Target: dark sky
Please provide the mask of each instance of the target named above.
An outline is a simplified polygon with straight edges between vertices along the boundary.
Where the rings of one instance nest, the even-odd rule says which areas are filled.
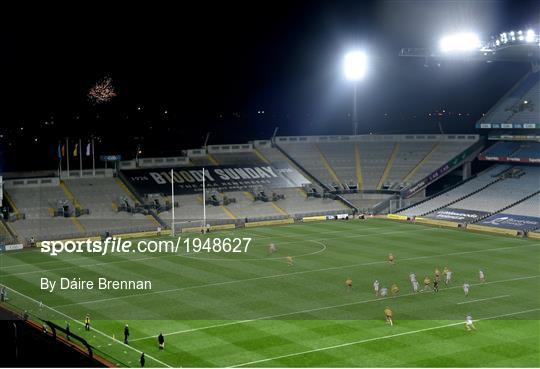
[[[397,57],[400,47],[434,47],[441,35],[463,29],[476,31],[484,38],[507,30],[539,26],[540,1],[326,1],[256,1],[251,3],[231,2],[198,2],[197,7],[156,2],[104,4],[83,8],[76,7],[4,9],[0,35],[2,86],[2,119],[0,134],[5,169],[55,168],[53,151],[61,137],[86,140],[91,134],[100,138],[99,153],[134,155],[137,145],[141,145],[144,156],[180,154],[183,149],[200,147],[207,132],[211,132],[210,143],[240,143],[252,139],[266,139],[278,125],[281,135],[350,133],[351,84],[344,81],[340,70],[343,54],[354,46],[364,49],[369,57],[369,71],[359,88],[360,132],[438,132],[437,120],[428,117],[428,113],[443,109],[464,115],[440,118],[446,132],[474,132],[474,122],[529,69],[527,64],[454,63],[424,67],[424,61]],[[111,76],[118,95],[110,103],[96,106],[89,104],[86,95],[91,85],[104,76]]]

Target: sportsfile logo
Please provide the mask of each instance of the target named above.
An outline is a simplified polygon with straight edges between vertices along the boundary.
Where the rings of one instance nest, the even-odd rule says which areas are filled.
[[[114,237],[108,237],[103,240],[93,240],[89,239],[83,240],[47,241],[41,242],[41,252],[46,253],[52,256],[56,256],[62,253],[88,253],[102,255],[110,253],[150,252],[151,253],[177,253],[179,249],[181,238],[179,237],[175,242],[172,240],[140,240],[135,243],[135,247],[132,241]]]
[[[64,253],[87,253],[100,255],[104,256],[110,253],[162,253],[179,254],[183,253],[187,254],[194,253],[246,253],[251,243],[252,238],[246,237],[237,237],[233,238],[225,237],[209,237],[205,238],[191,237],[179,237],[174,240],[139,240],[135,242],[114,237],[108,237],[103,240],[93,240],[89,239],[83,240],[49,241],[43,241],[41,244],[41,252],[54,256]]]

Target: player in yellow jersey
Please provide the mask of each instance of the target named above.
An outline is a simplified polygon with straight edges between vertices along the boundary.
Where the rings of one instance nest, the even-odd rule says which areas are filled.
[[[294,260],[292,256],[287,256],[286,259],[287,263],[289,266],[293,266],[294,264]]]
[[[352,288],[352,279],[349,277],[345,282],[347,290],[350,291]]]
[[[91,323],[90,319],[90,315],[88,314],[87,313],[84,320],[85,326],[85,330],[88,331],[90,330],[90,323]]]
[[[434,276],[437,278],[439,278],[441,273],[440,274],[440,270],[437,268],[439,267],[437,267],[434,272]]]
[[[397,284],[393,284],[391,287],[391,292],[394,297],[399,293],[399,286],[398,288]]]
[[[422,291],[429,290],[431,290],[430,284],[431,286],[431,280],[430,278],[426,276],[424,279],[424,287]]]
[[[396,264],[395,263],[395,258],[393,254],[391,253],[389,253],[388,258],[388,263],[392,265]]]
[[[389,323],[392,327],[393,325],[393,314],[392,310],[388,307],[387,306],[384,310],[385,318],[388,325]]]

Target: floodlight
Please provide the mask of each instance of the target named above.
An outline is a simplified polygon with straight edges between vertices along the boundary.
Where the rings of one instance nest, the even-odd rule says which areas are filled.
[[[534,42],[535,36],[535,31],[532,29],[528,29],[526,33],[525,41],[529,43],[530,42]]]
[[[475,50],[481,48],[481,43],[479,38],[476,34],[472,33],[461,33],[459,34],[443,37],[440,42],[440,48],[442,52],[463,52]]]
[[[353,81],[357,81],[363,78],[365,74],[366,70],[367,59],[365,53],[361,51],[353,51],[346,54],[344,60],[344,71],[345,77],[349,80]]]

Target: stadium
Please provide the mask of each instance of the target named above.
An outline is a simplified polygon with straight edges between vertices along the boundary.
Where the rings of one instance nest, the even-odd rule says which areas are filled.
[[[97,79],[81,99],[86,109],[60,128],[50,128],[64,110],[74,109],[66,99],[40,127],[13,121],[1,127],[0,328],[6,340],[1,354],[9,366],[146,367],[536,367],[540,366],[540,30],[537,23],[480,36],[466,29],[443,35],[437,43],[389,48],[397,75],[405,74],[411,85],[429,77],[443,101],[467,92],[448,89],[435,76],[448,70],[480,75],[468,96],[470,106],[485,104],[489,109],[477,115],[454,111],[414,112],[414,125],[397,119],[392,129],[378,131],[364,123],[376,107],[362,86],[376,70],[374,60],[388,64],[374,47],[349,48],[336,59],[344,93],[335,98],[346,113],[322,129],[309,124],[296,131],[265,117],[278,107],[248,106],[254,113],[245,119],[256,129],[222,120],[222,106],[209,124],[172,117],[174,104],[158,111],[161,120],[152,120],[148,111],[161,92],[146,91],[146,103],[134,99],[133,77],[120,88],[114,73]],[[395,99],[428,104],[430,91]],[[218,90],[207,97],[213,103],[233,104]],[[485,69],[508,71],[498,86]],[[179,131],[157,130],[173,121]],[[51,157],[32,152],[47,147]],[[534,14],[539,4],[523,3]],[[13,98],[31,100],[32,91]],[[201,143],[198,128],[208,132]],[[473,96],[478,90],[495,97]],[[246,92],[245,99],[256,93],[253,87]],[[304,7],[290,11],[295,18]],[[497,2],[480,5],[492,9]],[[230,119],[242,119],[235,111]]]

